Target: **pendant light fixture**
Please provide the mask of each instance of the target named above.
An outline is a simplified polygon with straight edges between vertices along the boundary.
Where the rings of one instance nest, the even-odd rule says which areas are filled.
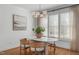
[[[33,17],[37,18],[40,17],[41,18],[46,16],[47,15],[47,11],[45,10],[41,11],[43,10],[41,10],[42,6],[40,3],[39,5],[38,8],[39,6],[39,11],[36,11],[32,12]]]

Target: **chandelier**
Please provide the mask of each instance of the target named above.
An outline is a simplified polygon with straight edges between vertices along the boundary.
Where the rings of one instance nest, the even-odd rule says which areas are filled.
[[[41,11],[36,11],[32,12],[33,17],[37,18],[40,17],[41,18],[46,16],[47,15],[47,11],[46,10],[42,11],[41,9],[41,5],[39,3],[39,10]]]

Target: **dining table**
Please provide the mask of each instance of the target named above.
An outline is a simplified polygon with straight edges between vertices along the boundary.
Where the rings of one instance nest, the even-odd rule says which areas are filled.
[[[51,44],[49,45],[54,45],[54,54],[55,56],[56,46],[56,42],[60,39],[55,38],[45,37],[39,38],[33,37],[28,38],[29,40],[37,42],[44,42],[46,44],[45,47],[45,55],[48,55],[48,45]]]

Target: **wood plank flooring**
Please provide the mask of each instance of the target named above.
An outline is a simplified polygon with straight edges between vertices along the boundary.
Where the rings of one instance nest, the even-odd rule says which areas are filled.
[[[56,54],[54,55],[79,55],[79,52],[72,51],[65,49],[60,48],[56,48]],[[17,48],[11,49],[1,52],[0,51],[0,55],[20,55],[20,48],[18,46]],[[49,53],[48,55],[53,55],[53,47],[50,51],[50,47],[48,47],[49,51],[48,49]],[[30,54],[28,50],[27,55],[33,55],[35,54]],[[23,51],[22,54],[23,55],[24,55]]]

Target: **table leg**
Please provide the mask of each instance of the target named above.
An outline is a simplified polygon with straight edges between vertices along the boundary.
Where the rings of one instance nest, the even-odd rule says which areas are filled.
[[[55,40],[54,43],[54,54],[55,56],[56,49]]]

